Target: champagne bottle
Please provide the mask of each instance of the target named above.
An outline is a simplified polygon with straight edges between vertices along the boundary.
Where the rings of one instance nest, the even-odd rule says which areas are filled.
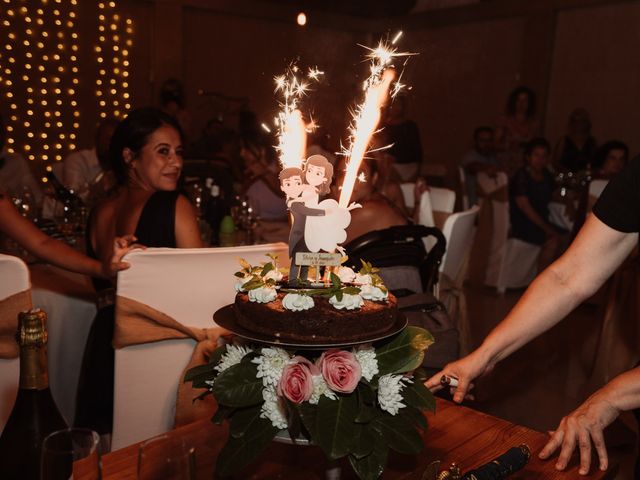
[[[19,324],[17,338],[20,348],[20,379],[19,388],[15,404],[0,438],[0,478],[4,480],[38,480],[40,476],[40,463],[42,443],[45,437],[53,431],[67,428],[67,424],[60,413],[54,401],[49,387],[47,357],[47,344],[46,315],[44,311],[38,309],[20,313],[18,318]]]
[[[78,195],[71,190],[65,187],[55,175],[53,172],[47,172],[45,176],[53,187],[55,198],[66,206],[73,208],[79,208],[84,206],[84,203]]]

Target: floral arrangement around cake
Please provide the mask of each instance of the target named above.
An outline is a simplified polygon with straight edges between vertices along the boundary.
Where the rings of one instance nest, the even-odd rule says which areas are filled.
[[[192,382],[194,388],[207,389],[198,399],[213,394],[219,406],[212,420],[219,425],[227,419],[230,425],[229,439],[217,459],[216,470],[222,476],[237,472],[257,458],[279,432],[286,430],[293,441],[303,438],[319,446],[331,461],[346,457],[360,479],[377,479],[385,467],[389,450],[407,454],[419,454],[423,446],[420,430],[426,430],[427,422],[422,411],[435,411],[435,402],[431,393],[423,384],[425,377],[420,368],[426,348],[434,342],[431,334],[422,328],[407,326],[399,334],[374,344],[360,344],[353,347],[291,351],[271,345],[228,344],[215,349],[206,365],[198,366],[186,372],[185,382]],[[358,274],[346,267],[340,267],[330,275],[331,281],[327,288],[291,290],[287,295],[297,295],[290,304],[293,309],[313,308],[313,297],[318,294],[335,300],[334,308],[354,308],[366,297],[382,300],[387,292],[376,270],[370,264],[364,263]],[[252,302],[272,302],[283,276],[276,265],[276,257],[272,261],[256,268],[241,260],[242,269],[237,275],[236,290],[254,294]]]

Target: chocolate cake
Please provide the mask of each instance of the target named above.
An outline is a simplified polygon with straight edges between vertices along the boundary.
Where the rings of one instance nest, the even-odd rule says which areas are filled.
[[[336,342],[362,341],[387,332],[396,324],[397,314],[397,299],[390,293],[386,301],[375,301],[365,300],[361,308],[350,310],[340,310],[331,305],[327,298],[314,296],[314,307],[308,310],[295,312],[285,309],[282,304],[284,293],[278,293],[276,300],[268,303],[251,302],[247,294],[242,292],[236,295],[234,307],[237,323],[248,330],[268,335],[287,341]]]

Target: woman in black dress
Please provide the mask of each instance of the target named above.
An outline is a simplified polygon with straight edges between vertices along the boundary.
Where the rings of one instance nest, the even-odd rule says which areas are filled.
[[[109,156],[120,187],[115,194],[98,205],[92,213],[87,230],[87,250],[89,255],[99,259],[111,258],[114,237],[133,233],[141,244],[151,247],[168,247],[187,248],[202,247],[195,212],[188,200],[176,191],[183,164],[180,127],[173,118],[155,108],[145,108],[132,111],[116,129],[110,145]],[[112,284],[96,278],[94,284],[98,293],[98,311],[91,328],[85,350],[78,388],[75,425],[93,429],[103,436],[111,433],[113,410],[114,352],[111,345],[114,327],[114,289]]]

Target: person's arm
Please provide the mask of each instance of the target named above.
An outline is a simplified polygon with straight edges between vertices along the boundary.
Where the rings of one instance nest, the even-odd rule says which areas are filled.
[[[561,447],[560,454],[556,463],[556,468],[562,470],[566,467],[574,450],[579,447],[580,455],[580,465],[579,474],[586,475],[591,468],[592,444],[595,448],[601,470],[606,470],[608,466],[608,457],[604,440],[603,430],[615,420],[622,411],[628,411],[640,407],[640,368],[636,368],[618,376],[592,395],[572,413],[563,418],[549,441],[538,455],[543,459],[549,458],[554,451]]]
[[[326,211],[322,209],[318,209],[307,207],[300,201],[295,201],[290,204],[290,211],[296,213],[308,216],[322,216],[326,215]]]
[[[47,236],[31,222],[20,215],[6,197],[0,195],[0,230],[19,244],[29,252],[40,259],[64,269],[95,277],[110,278],[118,271],[130,267],[127,263],[120,260],[130,250],[129,246],[136,239],[132,236],[117,238],[114,247],[114,252],[109,262],[102,263],[81,253],[62,242]]]
[[[521,195],[515,197],[515,202],[517,206],[525,215],[529,220],[540,228],[545,232],[547,236],[553,236],[557,234],[557,233],[549,223],[547,222],[538,214],[529,201],[528,197]]]
[[[175,221],[175,228],[176,244],[178,248],[202,248],[203,245],[198,225],[197,218],[194,208],[187,198],[182,195],[178,195],[176,202]]]
[[[429,379],[425,384],[434,391],[441,388],[439,382],[442,375],[450,375],[459,379],[459,384],[454,393],[454,401],[461,402],[469,391],[471,382],[479,376],[489,371],[497,363],[537,336],[554,326],[578,305],[596,291],[627,257],[638,242],[638,233],[622,233],[608,226],[592,214],[588,218],[575,240],[563,255],[537,277],[505,319],[492,331],[479,348],[459,361],[449,364],[440,372]]]

